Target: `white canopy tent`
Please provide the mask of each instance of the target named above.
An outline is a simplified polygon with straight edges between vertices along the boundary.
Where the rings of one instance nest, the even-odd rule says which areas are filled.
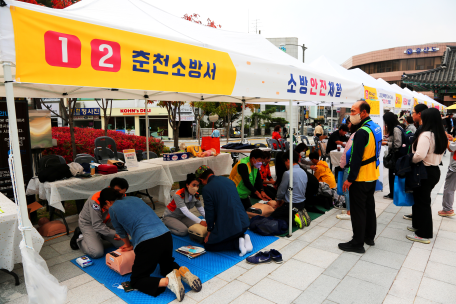
[[[79,98],[146,99],[178,101],[263,102],[282,100],[293,104],[293,100],[310,101],[317,98],[332,103],[356,100],[362,96],[363,88],[361,83],[320,72],[284,53],[259,35],[223,31],[189,22],[160,10],[144,0],[84,0],[63,10],[58,10],[11,0],[5,0],[7,6],[0,7],[0,60],[3,64],[3,71],[0,76],[0,96],[7,96],[10,132],[15,168],[22,168],[21,160],[18,156],[19,144],[14,106],[14,97],[61,98]],[[27,215],[23,176],[18,173],[16,182],[19,193],[17,198],[22,214]],[[22,227],[29,224],[27,217],[23,215]],[[26,230],[26,244],[31,246],[28,235]],[[294,175],[290,174],[290,184]]]

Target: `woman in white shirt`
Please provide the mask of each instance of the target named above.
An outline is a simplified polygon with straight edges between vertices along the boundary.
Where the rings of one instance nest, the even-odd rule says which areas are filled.
[[[406,228],[415,234],[406,236],[408,240],[429,244],[430,240],[433,236],[433,226],[431,210],[431,192],[440,179],[440,171],[439,166],[444,152],[447,147],[448,141],[441,120],[439,111],[434,108],[430,108],[421,112],[422,124],[421,132],[412,145],[412,153],[414,153],[412,160],[413,163],[418,163],[422,161],[426,168],[427,174],[427,179],[423,181],[419,187],[413,189],[414,204],[412,207],[412,226]]]

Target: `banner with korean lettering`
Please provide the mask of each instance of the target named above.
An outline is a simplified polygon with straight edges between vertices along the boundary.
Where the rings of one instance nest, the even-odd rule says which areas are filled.
[[[13,19],[16,49],[16,81],[21,82],[115,88],[142,89],[150,87],[160,91],[203,92],[231,94],[236,80],[236,70],[230,57],[226,52],[219,51],[139,34],[41,13],[13,6],[11,13]]]
[[[395,94],[395,108],[401,108],[402,106],[402,95],[398,94]]]
[[[100,116],[100,108],[75,108],[74,111],[74,115],[77,116]]]
[[[383,120],[383,102],[379,101],[377,93],[377,89],[372,87],[364,86],[364,98],[370,106],[370,116],[373,122],[374,122],[380,126],[382,130],[384,130],[383,125],[384,125]],[[377,181],[376,187],[376,191],[383,191],[383,156],[385,148],[382,146],[380,154],[380,163],[379,167],[380,175],[379,179]]]
[[[378,94],[378,98],[383,104],[384,108],[392,108],[394,107],[395,99],[395,94],[382,89],[377,89]]]
[[[203,94],[219,95],[220,99],[226,96],[234,96],[240,102],[245,97],[261,99],[319,101],[350,104],[362,97],[363,87],[361,82],[322,72],[306,65],[277,50],[263,38],[253,37],[248,41],[245,34],[229,33],[203,27],[196,28],[184,20],[172,20],[180,26],[168,22],[162,12],[137,0],[127,1],[124,8],[114,7],[97,15],[91,8],[93,3],[109,3],[105,0],[95,0],[73,10],[52,10],[17,2],[10,10],[14,33],[15,58],[17,83],[31,83],[37,86],[46,85],[46,90],[54,93],[64,89],[68,97],[80,94],[85,98],[90,92],[92,97],[99,98],[103,91],[83,92],[85,87],[106,88],[111,92],[120,91],[119,94],[126,94],[125,90],[138,90],[132,94],[132,99],[155,92],[172,93],[174,100],[187,101],[201,100]],[[150,15],[141,24],[150,26],[141,26],[134,22],[128,23],[132,15],[128,8],[143,16]],[[124,18],[117,20],[106,16],[117,15],[125,10]],[[82,89],[70,90],[67,86],[76,86]],[[154,18],[154,14],[162,14],[159,19]],[[252,41],[257,41],[260,45],[253,45]],[[142,7],[136,6],[137,1]]]
[[[402,97],[402,104],[401,108],[405,108],[407,109],[411,107],[412,103],[412,99],[411,97],[403,96]]]
[[[413,100],[413,109],[416,105],[420,104],[419,103],[418,99],[414,97]]]

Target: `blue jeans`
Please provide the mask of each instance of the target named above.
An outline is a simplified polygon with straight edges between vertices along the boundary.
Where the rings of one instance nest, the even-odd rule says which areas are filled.
[[[346,210],[349,211],[350,209],[350,205],[349,192],[348,190],[344,192],[345,201],[346,205]],[[342,183],[343,183],[347,180],[349,173],[348,174],[349,168],[345,168],[344,170],[343,179]]]

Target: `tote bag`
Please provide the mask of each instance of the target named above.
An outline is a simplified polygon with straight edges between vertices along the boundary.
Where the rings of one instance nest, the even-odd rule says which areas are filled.
[[[337,193],[338,195],[342,195],[344,194],[342,188],[343,190],[343,180],[344,170],[338,172],[337,185]]]
[[[405,190],[405,178],[400,178],[397,176],[395,176],[394,187],[394,196],[393,201],[394,205],[402,207],[408,207],[413,206],[414,202],[413,195],[412,193],[406,193]]]

